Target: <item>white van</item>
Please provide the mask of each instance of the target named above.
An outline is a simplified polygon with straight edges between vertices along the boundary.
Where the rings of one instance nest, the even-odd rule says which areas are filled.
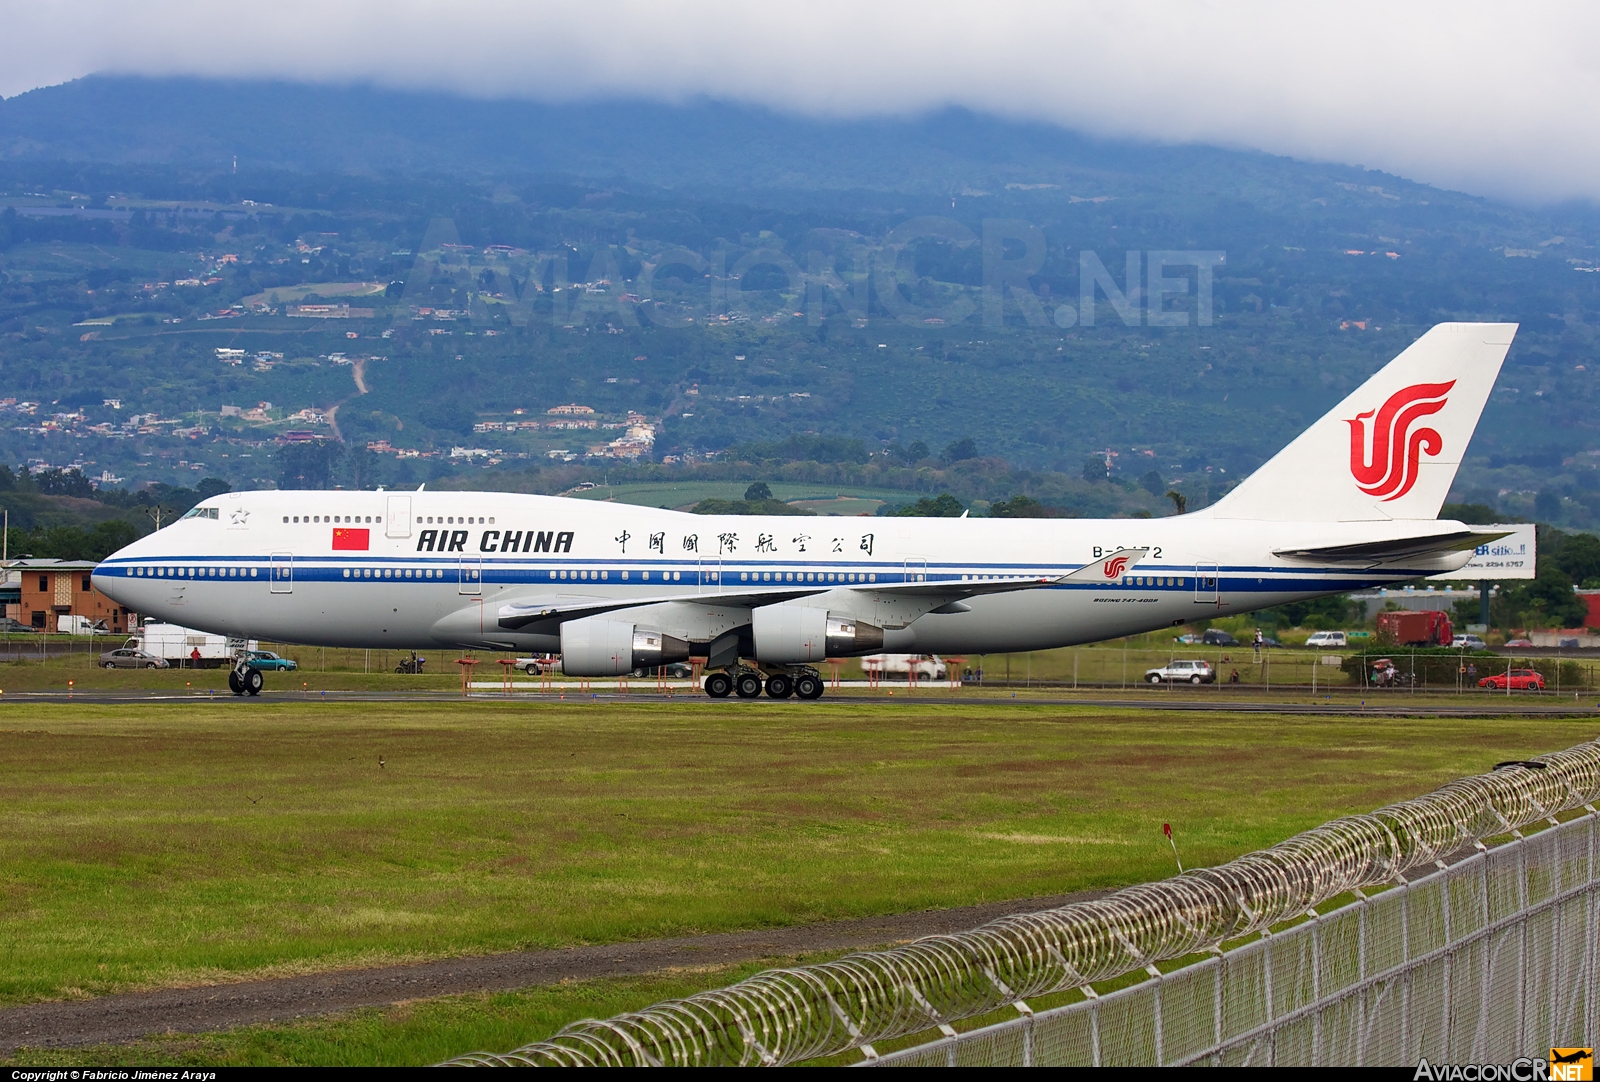
[[[1346,647],[1348,643],[1347,633],[1343,631],[1317,631],[1308,638],[1306,646],[1314,648]]]

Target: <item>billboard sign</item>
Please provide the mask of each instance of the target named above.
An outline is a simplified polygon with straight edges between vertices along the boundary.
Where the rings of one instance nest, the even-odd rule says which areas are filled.
[[[1529,524],[1468,525],[1470,530],[1485,532],[1511,531],[1506,536],[1477,548],[1468,564],[1456,571],[1429,576],[1429,580],[1446,581],[1500,581],[1534,579],[1536,572],[1536,525]]]

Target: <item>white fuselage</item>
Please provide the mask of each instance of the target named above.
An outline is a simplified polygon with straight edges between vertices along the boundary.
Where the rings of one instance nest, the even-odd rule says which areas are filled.
[[[628,618],[694,642],[706,642],[750,620],[750,595],[773,592],[775,602],[823,607],[887,629],[882,649],[901,652],[978,653],[1041,649],[1083,643],[1452,570],[1466,561],[1467,552],[1357,567],[1275,556],[1273,551],[1371,540],[1460,525],[1429,522],[1269,522],[1187,516],[1161,519],[1067,520],[705,516],[601,501],[490,492],[254,491],[211,497],[187,517],[111,555],[94,573],[94,584],[118,603],[150,617],[225,635],[313,644],[377,648],[476,647],[541,651],[559,649],[559,631],[551,622],[508,632],[495,619],[507,604],[558,607],[638,599]],[[1114,581],[1065,583],[970,598],[942,613],[909,605],[893,586],[1064,576],[1123,547],[1150,551]]]

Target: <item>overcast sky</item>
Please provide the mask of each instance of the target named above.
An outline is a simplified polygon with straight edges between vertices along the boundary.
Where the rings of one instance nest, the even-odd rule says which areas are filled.
[[[317,0],[145,0],[142,4],[0,0],[0,95],[8,96],[94,72],[265,77],[455,91],[480,96],[544,99],[643,95],[672,101],[703,94],[813,115],[853,116],[915,112],[950,105],[1044,121],[1104,135],[1213,143],[1377,167],[1431,183],[1526,201],[1600,196],[1600,6],[1571,3],[1172,3],[918,3],[812,0],[800,4],[561,1]]]

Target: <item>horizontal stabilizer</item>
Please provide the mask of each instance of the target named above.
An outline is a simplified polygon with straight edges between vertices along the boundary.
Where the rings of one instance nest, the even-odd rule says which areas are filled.
[[[1304,559],[1325,563],[1345,563],[1366,566],[1387,562],[1468,551],[1508,535],[1509,531],[1485,532],[1462,530],[1449,533],[1333,545],[1275,550],[1274,554],[1280,557]]]

